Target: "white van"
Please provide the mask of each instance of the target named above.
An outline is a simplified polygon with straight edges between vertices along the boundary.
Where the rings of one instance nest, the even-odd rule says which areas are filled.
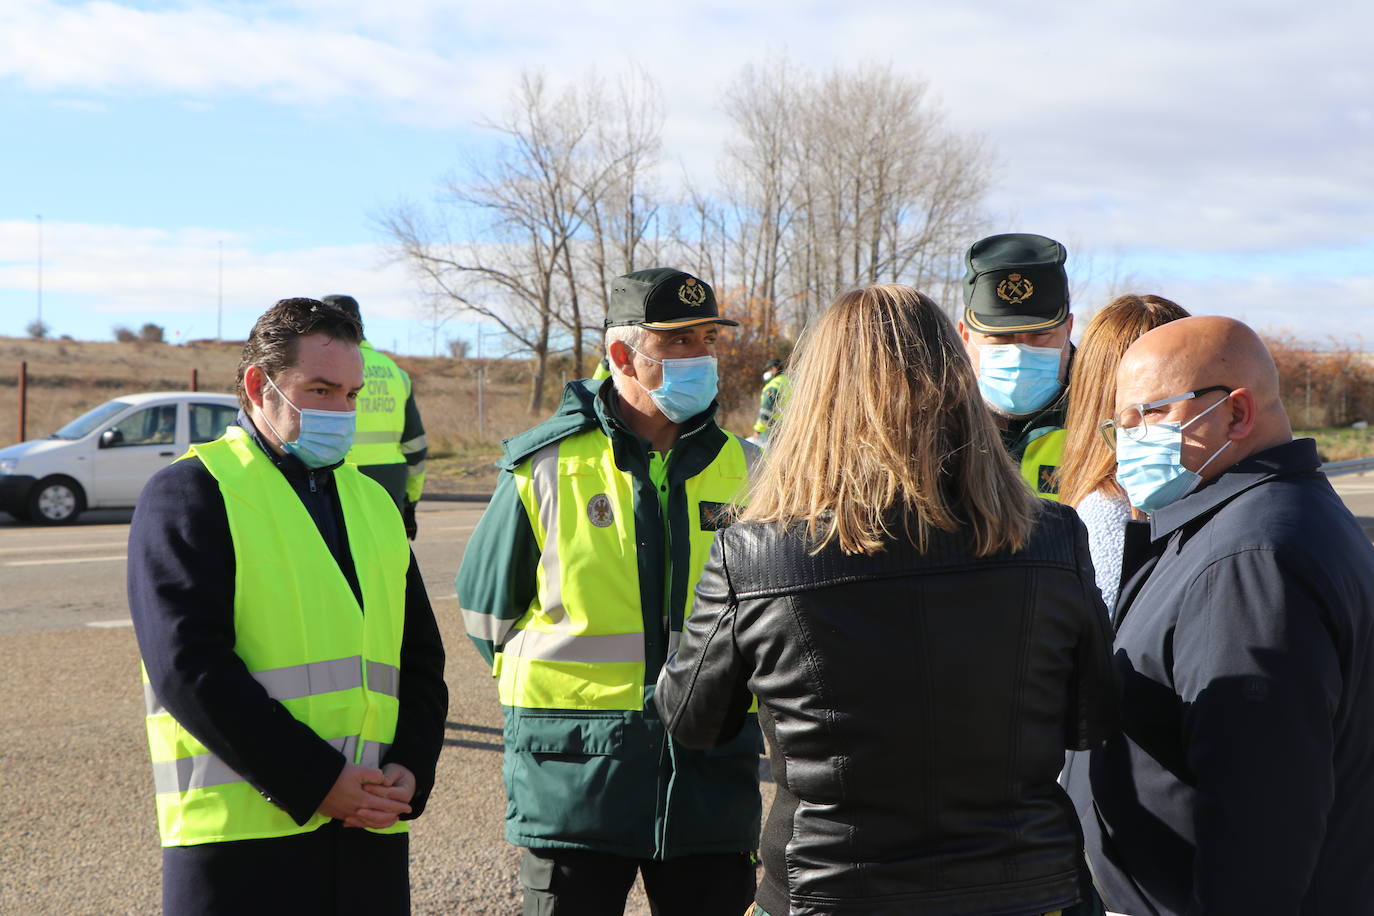
[[[217,439],[237,415],[238,403],[234,395],[203,392],[157,392],[122,396],[96,407],[44,439],[31,440],[0,449],[0,508],[18,519],[43,524],[65,524],[74,521],[84,509],[133,507],[149,477],[184,453],[191,444]]]

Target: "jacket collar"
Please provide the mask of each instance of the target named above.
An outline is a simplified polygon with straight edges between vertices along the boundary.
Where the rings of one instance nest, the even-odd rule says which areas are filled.
[[[524,460],[542,448],[576,433],[599,426],[607,438],[645,442],[630,429],[621,416],[612,377],[599,381],[588,379],[572,381],[565,386],[560,404],[552,417],[535,427],[503,441],[503,455],[496,466],[511,471]],[[679,442],[694,437],[704,430],[715,427],[714,420],[718,404],[714,401],[706,410],[682,423]]]
[[[329,474],[344,462],[340,461],[325,467],[311,469],[290,452],[280,455],[276,453],[245,411],[240,409],[236,421],[238,425],[248,432],[253,442],[285,477],[306,480],[312,476],[318,477]]]
[[[1246,457],[1187,496],[1156,511],[1150,518],[1150,540],[1157,541],[1193,522],[1217,511],[1225,504],[1246,491],[1273,479],[1317,470],[1321,464],[1314,439],[1305,438],[1293,440]]]

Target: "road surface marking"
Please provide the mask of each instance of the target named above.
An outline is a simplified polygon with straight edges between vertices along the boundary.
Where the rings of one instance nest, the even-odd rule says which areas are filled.
[[[105,543],[85,543],[71,544],[59,543],[39,545],[32,545],[25,547],[6,547],[0,548],[0,554],[41,552],[42,551],[59,551],[98,548],[108,549],[117,546],[123,546],[123,542],[107,542]]]
[[[107,629],[132,627],[132,619],[93,621],[86,623],[87,627]]]
[[[3,565],[10,567],[20,567],[77,563],[101,562],[127,559],[127,554],[110,556],[42,560],[12,561],[7,562]]]

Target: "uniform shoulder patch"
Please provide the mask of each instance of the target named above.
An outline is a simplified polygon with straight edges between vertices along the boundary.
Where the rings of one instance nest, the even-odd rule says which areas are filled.
[[[1045,494],[1059,494],[1058,466],[1048,465],[1039,465],[1038,474],[1038,492]]]

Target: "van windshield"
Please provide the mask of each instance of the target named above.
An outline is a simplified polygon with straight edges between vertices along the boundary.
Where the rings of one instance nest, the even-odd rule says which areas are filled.
[[[49,437],[66,440],[76,440],[82,438],[103,425],[116,414],[131,406],[126,402],[115,400],[103,404],[91,410],[64,426]]]

